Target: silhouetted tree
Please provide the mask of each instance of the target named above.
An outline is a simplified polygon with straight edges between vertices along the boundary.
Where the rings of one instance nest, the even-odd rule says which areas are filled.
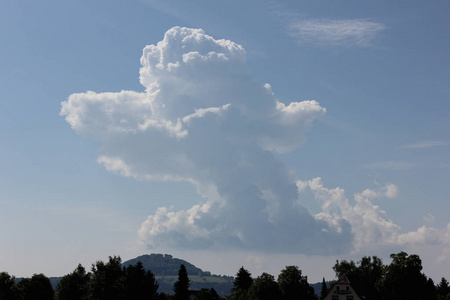
[[[212,288],[213,289],[202,288],[197,295],[197,300],[215,300],[219,299],[219,297],[216,291]]]
[[[55,294],[57,300],[82,300],[87,299],[89,291],[90,274],[87,274],[84,267],[80,263],[77,268],[71,273],[62,277],[58,284],[56,288],[56,296]]]
[[[321,290],[320,299],[323,300],[326,296],[328,293],[328,288],[324,278],[323,279],[321,287]]]
[[[189,292],[190,280],[188,276],[187,271],[184,265],[185,264],[182,264],[178,272],[178,279],[174,284],[174,295],[173,299],[176,300],[189,300]]]
[[[378,283],[384,275],[385,271],[385,267],[383,264],[381,259],[375,256],[370,257],[365,255],[358,263],[351,261],[342,260],[341,262],[337,261],[333,268],[336,274],[336,277],[339,278],[345,274],[349,280],[353,288],[355,288],[363,296],[368,300],[375,299],[379,299],[380,297],[377,287]]]
[[[14,276],[10,276],[9,274],[5,272],[1,272],[0,275],[0,300],[14,300],[16,299],[15,288],[15,278]]]
[[[242,266],[237,273],[235,279],[233,283],[234,289],[239,290],[247,291],[251,286],[253,284],[253,280],[251,276],[251,273]]]
[[[253,283],[253,280],[251,276],[251,273],[242,266],[238,271],[235,278],[233,282],[233,286],[232,292],[229,296],[228,299],[237,300],[244,300],[248,298],[248,292]]]
[[[166,293],[159,293],[157,299],[160,300],[171,300],[172,298],[172,296]]]
[[[43,274],[34,274],[31,278],[27,278],[23,279],[16,284],[17,288],[18,298],[21,300],[53,300],[54,292],[49,279]]]
[[[342,261],[336,260],[336,262],[334,266],[333,267],[333,271],[334,269],[337,278],[339,278],[343,276],[343,275],[356,274],[357,272],[357,267],[354,261],[340,260]]]
[[[154,276],[151,271],[145,271],[141,262],[140,261],[134,266],[129,266],[126,268],[124,268],[125,284],[125,290],[127,299],[132,300],[139,300],[143,299],[150,300],[156,300],[158,295],[157,292],[159,285],[156,281]]]
[[[449,283],[443,276],[440,282],[437,286],[437,299],[440,300],[450,300],[450,288]]]
[[[248,295],[249,295],[248,299],[255,300],[265,300],[280,299],[281,293],[278,284],[275,280],[274,276],[267,273],[263,273],[257,277],[250,289]]]
[[[112,257],[110,255],[109,260],[107,263],[100,261],[96,262],[92,267],[92,276],[90,284],[90,297],[97,300],[121,300],[125,298],[124,277],[124,273],[121,266],[121,258],[116,256]]]
[[[218,294],[214,288],[211,288],[210,291],[211,299],[215,300],[218,299],[219,299],[219,295]]]
[[[308,284],[306,276],[302,276],[301,270],[296,266],[288,266],[282,270],[278,277],[278,284],[282,295],[282,299],[290,300],[299,299],[310,300],[316,299],[313,288]]]
[[[390,300],[429,300],[436,299],[436,292],[433,281],[429,279],[421,272],[422,268],[421,260],[418,255],[409,255],[403,251],[397,254],[391,254],[392,262],[386,269],[386,274],[380,281],[378,285],[382,294],[383,299]]]

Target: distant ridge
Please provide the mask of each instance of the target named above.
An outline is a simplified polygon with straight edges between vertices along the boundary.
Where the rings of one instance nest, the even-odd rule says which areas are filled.
[[[140,261],[145,269],[151,271],[155,276],[159,284],[158,292],[173,294],[173,286],[178,276],[178,272],[182,263],[185,266],[191,281],[190,286],[190,290],[199,290],[202,288],[214,288],[221,297],[229,294],[233,286],[233,282],[234,278],[231,276],[226,276],[212,275],[209,271],[204,271],[190,263],[184,260],[176,258],[168,254],[146,254],[126,261],[121,264],[124,267],[135,265]]]
[[[124,262],[122,266],[126,267],[130,265],[135,265],[139,260],[143,265],[144,269],[149,270],[156,276],[174,276],[178,275],[178,271],[182,263],[185,266],[189,275],[194,276],[211,276],[211,272],[205,272],[199,268],[188,262],[184,260],[176,258],[173,258],[173,256],[168,254],[152,254],[148,255],[143,255],[130,260]]]

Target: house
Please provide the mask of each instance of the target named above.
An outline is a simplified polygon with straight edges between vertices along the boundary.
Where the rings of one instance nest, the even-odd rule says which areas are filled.
[[[324,299],[325,300],[361,300],[361,298],[357,293],[355,290],[351,285],[346,275],[343,275],[338,281],[334,283],[329,292]]]

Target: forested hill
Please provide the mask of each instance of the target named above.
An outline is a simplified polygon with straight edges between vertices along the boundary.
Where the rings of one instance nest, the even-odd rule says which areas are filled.
[[[173,256],[168,254],[151,254],[149,255],[143,255],[130,260],[124,262],[121,266],[127,267],[130,265],[135,265],[139,260],[143,265],[144,269],[149,270],[156,276],[172,276],[178,275],[178,271],[180,268],[181,263],[187,268],[188,275],[195,276],[211,276],[211,272],[205,272],[199,268],[184,260],[176,258],[173,258]]]
[[[155,276],[158,282],[159,286],[158,292],[173,294],[173,287],[175,282],[178,278],[178,274],[181,264],[185,265],[190,281],[190,290],[199,290],[202,288],[214,289],[219,295],[224,296],[229,294],[233,286],[233,277],[229,276],[225,276],[213,275],[209,272],[204,271],[188,262],[184,260],[176,258],[168,254],[151,254],[149,255],[143,255],[124,262],[121,266],[126,267],[141,262],[145,270],[150,270]]]

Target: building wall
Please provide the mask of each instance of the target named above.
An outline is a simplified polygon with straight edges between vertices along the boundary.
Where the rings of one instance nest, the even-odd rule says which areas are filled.
[[[341,283],[337,282],[339,283],[334,284],[332,288],[325,298],[323,299],[326,300],[361,300],[361,299],[356,293],[349,283]]]

